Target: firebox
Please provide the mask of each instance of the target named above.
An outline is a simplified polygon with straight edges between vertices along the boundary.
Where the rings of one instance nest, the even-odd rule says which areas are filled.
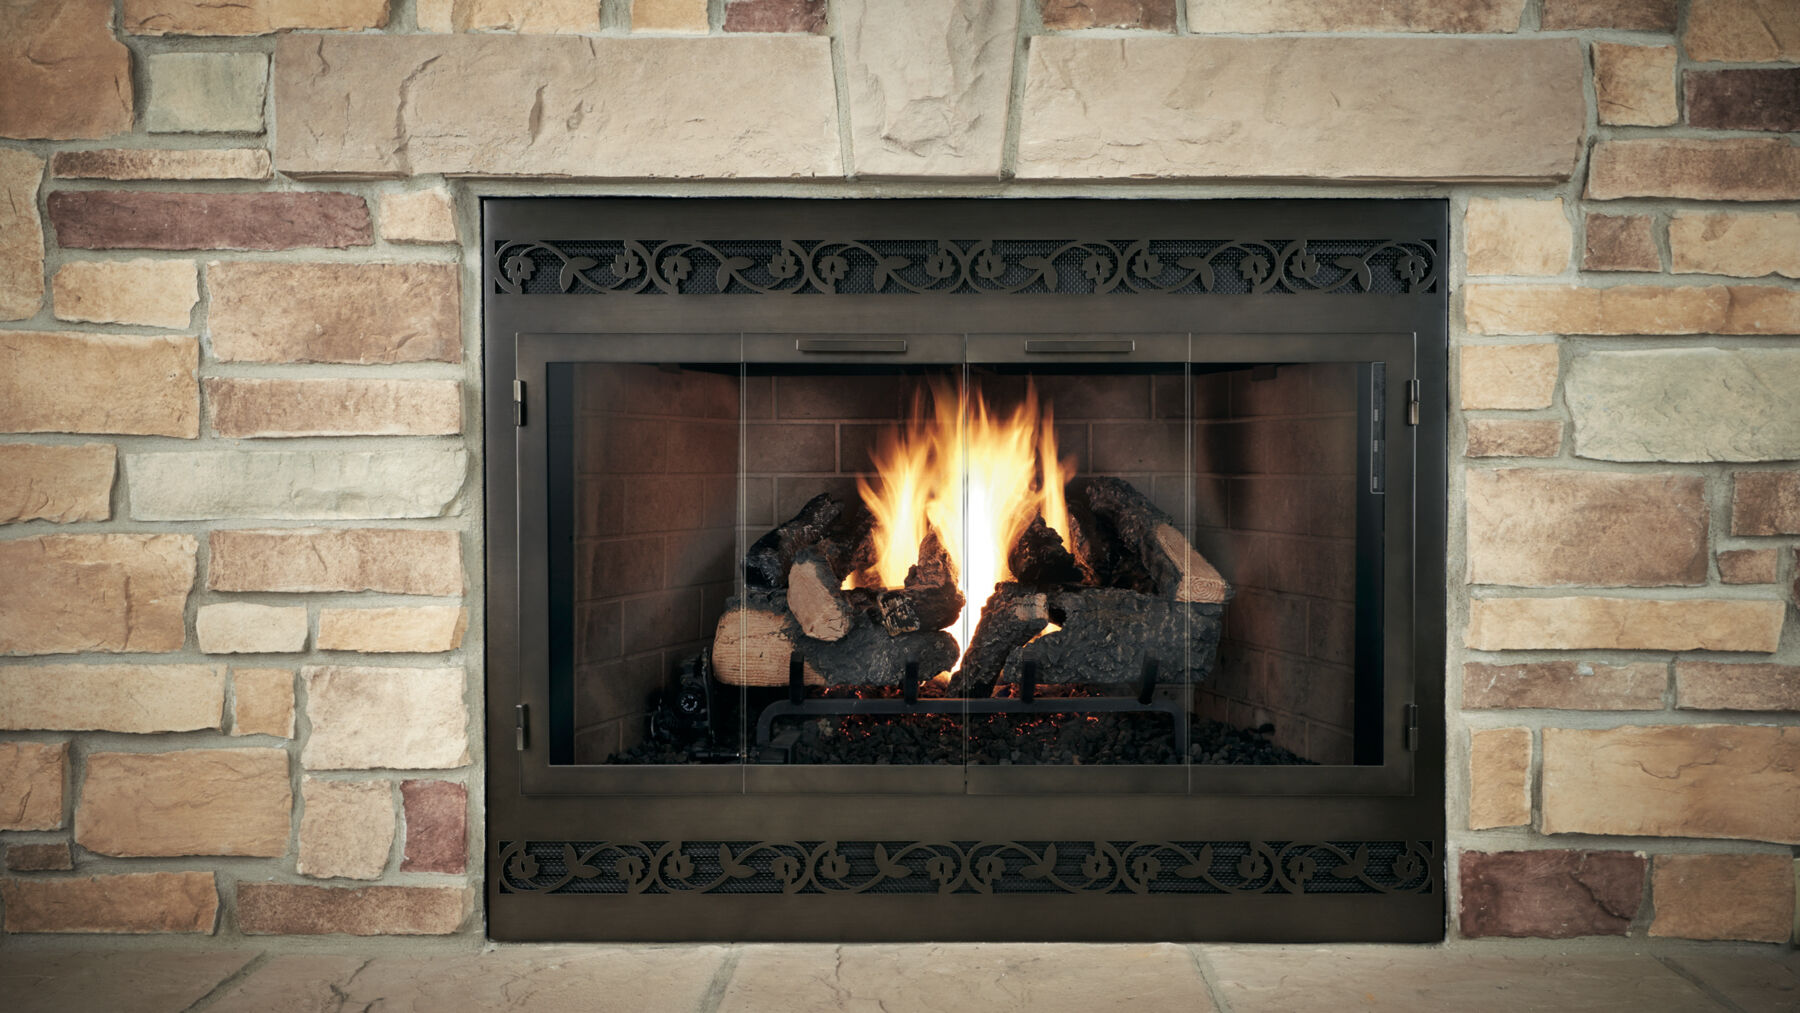
[[[488,918],[494,939],[1093,940],[1437,940],[1443,936],[1446,286],[1447,210],[1443,201],[487,199],[483,205],[488,617]]]

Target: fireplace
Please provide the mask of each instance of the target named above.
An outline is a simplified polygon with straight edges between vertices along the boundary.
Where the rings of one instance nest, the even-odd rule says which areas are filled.
[[[498,939],[1441,939],[1442,933],[1446,217],[1442,201],[703,200],[492,199],[483,203],[489,574],[489,923]]]

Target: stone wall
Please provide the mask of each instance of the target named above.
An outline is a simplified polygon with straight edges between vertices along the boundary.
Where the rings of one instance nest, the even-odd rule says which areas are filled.
[[[0,425],[0,711],[0,900],[6,932],[459,934],[472,942],[480,832],[481,571],[474,265],[474,195],[486,192],[1448,196],[1454,209],[1450,730],[1451,932],[1467,936],[1791,939],[1800,806],[1800,654],[1791,628],[1800,530],[1800,143],[1800,9],[1789,0],[1271,0],[1025,0],[557,0],[346,0],[220,4],[174,0],[20,0],[0,12]]]

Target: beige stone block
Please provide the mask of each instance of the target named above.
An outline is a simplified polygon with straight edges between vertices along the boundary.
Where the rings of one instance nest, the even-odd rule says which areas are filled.
[[[449,191],[441,189],[381,194],[379,200],[380,235],[389,242],[415,244],[456,243],[458,238],[453,205]]]
[[[1517,31],[1525,5],[1524,0],[1434,0],[1395,3],[1391,0],[1266,0],[1249,4],[1234,0],[1185,0],[1188,10],[1188,30],[1197,33],[1344,32],[1394,32],[1501,33]]]
[[[462,433],[462,389],[456,380],[284,379],[209,377],[203,382],[211,428],[216,435],[234,438],[369,435],[405,436],[454,435]]]
[[[1723,550],[1716,554],[1721,582],[1727,584],[1764,584],[1773,583],[1777,580],[1778,552],[1774,549]]]
[[[330,450],[252,453],[238,452],[195,452],[131,454],[124,459],[134,520],[265,518],[324,520],[445,517],[458,511],[468,470],[467,452],[459,447],[428,446],[415,449],[374,451]]]
[[[10,578],[0,584],[0,654],[62,654],[92,651],[158,653],[180,650],[185,642],[184,606],[194,581],[197,540],[189,535],[108,534],[104,535],[51,535],[0,542],[0,570]]]
[[[220,729],[225,691],[223,670],[213,665],[98,665],[56,664],[0,667],[0,728],[11,730],[103,731],[143,734]]]
[[[218,896],[213,872],[165,872],[161,873],[92,876],[75,878],[12,878],[0,880],[0,902],[4,902],[6,933],[213,933],[217,920]]]
[[[231,734],[235,736],[266,735],[289,739],[295,735],[295,715],[294,672],[288,669],[248,668],[234,668],[232,672],[233,698],[233,712]]]
[[[708,3],[704,0],[633,0],[631,7],[631,28],[633,32],[706,34],[709,30]]]
[[[1718,662],[1679,660],[1675,666],[1676,688],[1676,706],[1681,709],[1770,712],[1800,711],[1800,666],[1792,665]]]
[[[60,524],[81,521],[103,521],[110,518],[110,496],[115,470],[116,448],[110,444],[84,444],[77,446],[13,443],[0,443],[0,524],[40,519]]]
[[[109,0],[17,0],[0,7],[0,137],[23,139],[99,138],[131,130],[133,121],[133,92],[130,51],[114,37],[112,29],[113,5]]]
[[[1529,728],[1502,728],[1472,731],[1470,740],[1469,771],[1470,787],[1469,828],[1475,830],[1528,825],[1531,821],[1531,780],[1532,734]]]
[[[1560,368],[1560,348],[1555,342],[1511,345],[1466,345],[1459,350],[1461,405],[1464,410],[1496,409],[1535,409],[1549,407],[1552,402]]]
[[[1692,334],[1800,334],[1800,291],[1768,286],[1615,286],[1603,288],[1548,285],[1522,286],[1471,284],[1464,288],[1464,314],[1469,329],[1476,333],[1503,335],[1520,334],[1671,335]]]
[[[1465,644],[1472,649],[1485,651],[1600,649],[1662,651],[1706,650],[1771,653],[1777,650],[1786,606],[1779,600],[1731,599],[1662,599],[1583,597],[1473,599]]]
[[[391,529],[284,529],[276,530],[222,530],[209,533],[210,557],[207,586],[210,590],[302,592],[337,591],[378,591],[387,593],[444,596],[460,595],[464,588],[459,534],[454,531]]]
[[[291,795],[287,751],[280,749],[238,748],[232,749],[192,749],[161,753],[96,753],[88,754],[75,819],[75,842],[98,854],[125,857],[215,855],[278,857],[286,852],[290,828]]]
[[[1563,272],[1569,265],[1573,243],[1573,231],[1560,198],[1547,200],[1470,198],[1464,221],[1468,273],[1474,275],[1553,275]]]
[[[1547,834],[1566,833],[1745,839],[1800,844],[1800,727],[1685,725],[1680,726],[1632,726],[1599,730],[1545,728],[1542,733],[1542,831]]]
[[[433,361],[461,362],[460,274],[455,264],[363,264],[244,262],[210,262],[206,268],[210,297],[209,326],[213,354],[222,361],[378,363]]]
[[[0,147],[0,320],[21,320],[33,317],[41,306],[44,288],[45,247],[38,197],[44,166],[43,160],[31,152]]]
[[[1585,197],[1591,201],[1644,197],[1665,197],[1681,199],[1745,201],[1792,200],[1800,198],[1800,146],[1779,138],[1699,139],[1653,137],[1598,140],[1591,153]]]
[[[1572,358],[1563,390],[1574,428],[1574,454],[1601,460],[1691,462],[1785,460],[1800,457],[1800,404],[1789,394],[1800,387],[1800,350],[1776,348],[1686,348],[1591,352]]]
[[[421,607],[357,608],[321,608],[316,646],[320,650],[339,650],[375,653],[436,653],[455,650],[461,646],[468,620],[467,609],[459,606],[425,606]]]
[[[317,878],[378,879],[386,869],[395,837],[396,822],[392,783],[385,780],[362,782],[324,781],[309,776],[302,779],[303,810],[301,818],[296,869],[300,874]]]
[[[837,6],[835,14],[845,53],[847,93],[855,171],[860,175],[996,178],[1000,176],[1020,5],[988,3],[983,0],[850,0]]]
[[[1144,37],[1123,38],[1035,37],[1030,42],[1016,172],[1022,178],[1255,178],[1361,180],[1562,180],[1573,172],[1585,129],[1584,57],[1574,39],[1328,38]],[[1370,67],[1403,67],[1404,76],[1368,72]]]
[[[1680,212],[1672,214],[1669,227],[1671,270],[1675,273],[1717,274],[1738,277],[1758,277],[1775,274],[1800,279],[1800,212]]]
[[[1472,583],[1535,587],[1571,586],[1642,587],[1703,584],[1708,574],[1708,512],[1704,477],[1697,475],[1618,473],[1531,468],[1468,472],[1467,485],[1468,580]]]
[[[364,668],[311,665],[302,669],[311,733],[302,751],[302,764],[309,769],[446,769],[468,764],[468,712],[464,702],[465,676],[462,668]]]
[[[341,31],[382,28],[388,24],[390,0],[243,0],[224,5],[210,0],[124,0],[122,25],[127,33],[142,35],[184,35],[205,36],[258,35],[291,29]]]
[[[148,55],[144,60],[150,87],[143,114],[144,128],[153,133],[262,133],[269,64],[266,54],[247,52],[179,52]]]
[[[1662,662],[1641,662],[1616,665],[1584,661],[1549,661],[1518,664],[1464,663],[1462,706],[1469,709],[1662,710],[1669,665]]]
[[[284,38],[275,52],[276,166],[294,175],[342,174],[388,178],[430,174],[596,178],[750,178],[837,177],[843,172],[829,39],[816,37],[759,35],[710,38],[576,38],[536,35],[366,35]]]
[[[0,432],[68,432],[197,437],[199,420],[198,341],[190,336],[136,336],[63,332],[7,331],[0,347]]]
[[[1653,862],[1651,890],[1656,914],[1648,930],[1651,937],[1716,940],[1739,940],[1785,943],[1790,939],[1795,912],[1793,861],[1790,855],[1687,855],[1657,855]]]
[[[1677,49],[1673,46],[1637,46],[1595,41],[1593,45],[1597,102],[1600,123],[1614,125],[1665,126],[1676,123],[1680,116],[1676,92]]]
[[[101,261],[69,261],[57,269],[52,282],[55,318],[66,321],[130,324],[169,328],[187,328],[199,297],[197,267],[192,261],[138,259]]]
[[[370,886],[355,889],[271,883],[240,883],[236,891],[239,930],[250,935],[280,934],[291,935],[347,934],[361,936],[406,935],[448,935],[458,931],[469,914],[473,894],[465,887]]]
[[[1787,0],[1697,0],[1691,7],[1682,41],[1691,60],[1702,61],[1755,62],[1800,60],[1800,9]]]
[[[420,30],[430,32],[498,31],[537,34],[566,33],[596,33],[601,31],[601,0],[418,0],[416,14]],[[633,19],[635,28],[636,8],[652,0],[633,0]]]
[[[115,148],[80,151],[60,151],[53,154],[51,164],[52,174],[58,178],[99,179],[122,181],[157,180],[268,180],[272,173],[269,153],[263,149],[162,149]]]
[[[195,630],[200,651],[210,654],[239,653],[290,653],[304,650],[308,632],[308,613],[305,607],[279,607],[240,602],[203,605],[196,613]]]
[[[1557,456],[1562,444],[1563,424],[1560,420],[1547,419],[1516,420],[1512,419],[1471,419],[1467,425],[1467,456],[1472,458],[1513,457],[1547,458]]]
[[[64,826],[65,784],[68,766],[68,743],[0,742],[0,830],[17,831],[39,831],[59,829]]]

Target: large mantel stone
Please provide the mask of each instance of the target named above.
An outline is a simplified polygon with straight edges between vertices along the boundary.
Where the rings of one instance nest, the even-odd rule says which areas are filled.
[[[391,177],[433,173],[480,176],[560,176],[580,178],[785,178],[843,174],[829,39],[807,36],[623,39],[556,36],[301,35],[281,38],[275,51],[276,166],[286,174]]]
[[[1581,44],[1575,39],[1231,38],[1112,38],[1038,37],[1031,40],[1019,143],[1019,178],[1261,178],[1351,180],[1562,180],[1570,177],[1581,149],[1586,115]]]

